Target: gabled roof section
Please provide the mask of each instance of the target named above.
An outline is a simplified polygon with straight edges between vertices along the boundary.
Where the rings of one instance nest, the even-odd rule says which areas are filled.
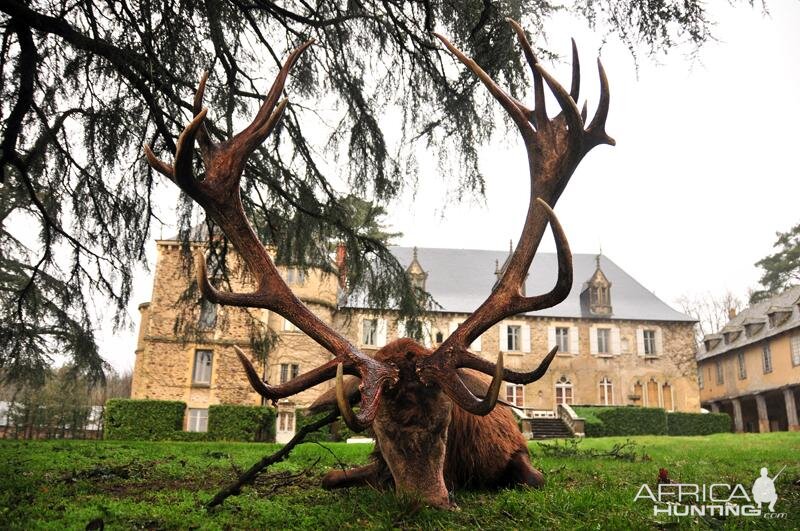
[[[427,275],[426,289],[441,307],[436,312],[471,313],[488,297],[497,278],[495,274],[496,262],[503,263],[508,255],[508,251],[430,248],[417,248],[418,261],[425,265]],[[607,280],[614,285],[614,314],[609,319],[622,320],[641,320],[683,322],[695,322],[693,318],[673,309],[640,284],[606,256],[601,256],[601,266]],[[574,279],[571,292],[567,299],[555,307],[531,313],[527,315],[568,318],[602,318],[591,314],[580,304],[580,294],[583,283],[596,271],[595,254],[573,254]],[[556,253],[536,253],[525,284],[525,291],[529,296],[549,292],[556,283],[558,268]],[[390,247],[391,251],[404,267],[412,262],[413,247]],[[366,308],[362,301],[352,296],[345,304],[351,308]]]
[[[731,319],[722,330],[722,334],[729,330],[734,330],[739,327],[744,327],[745,332],[729,342],[719,342],[710,349],[705,341],[698,348],[697,359],[701,360],[711,358],[750,345],[793,329],[800,329],[800,286],[794,286],[779,294],[750,306]],[[783,315],[783,320],[769,319],[770,315]]]

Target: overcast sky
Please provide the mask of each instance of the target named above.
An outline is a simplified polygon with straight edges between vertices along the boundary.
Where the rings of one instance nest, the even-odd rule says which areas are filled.
[[[800,1],[770,2],[770,17],[762,17],[758,8],[732,7],[723,2],[713,2],[716,41],[705,45],[693,61],[684,54],[690,50],[675,50],[655,60],[640,56],[638,73],[627,48],[611,41],[600,52],[611,85],[611,105],[606,129],[617,141],[617,147],[598,146],[581,163],[556,208],[574,253],[594,253],[600,250],[672,307],[681,295],[719,294],[729,290],[745,299],[749,288],[755,287],[760,275],[753,263],[772,251],[776,231],[785,231],[800,220],[800,185],[796,125],[800,120]],[[518,239],[527,207],[529,181],[524,149],[515,131],[511,137],[480,150],[482,167],[487,179],[486,202],[443,205],[453,183],[446,183],[433,171],[423,171],[416,192],[388,206],[390,226],[405,234],[396,243],[409,246],[492,249],[508,249],[508,239]],[[548,47],[569,57],[569,37],[575,37],[582,60],[581,99],[588,98],[591,117],[599,92],[594,61],[602,35],[588,31],[580,21],[565,18],[548,25]],[[150,300],[153,273],[138,272],[130,309],[135,329],[114,334],[107,323],[100,334],[103,356],[119,370],[133,368],[139,303]],[[570,66],[566,62],[548,68],[565,86],[569,85]],[[548,233],[541,250],[555,250]]]

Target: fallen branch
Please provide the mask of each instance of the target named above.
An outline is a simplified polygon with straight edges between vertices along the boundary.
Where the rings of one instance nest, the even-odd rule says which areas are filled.
[[[301,442],[309,434],[335,421],[339,416],[339,412],[335,411],[313,423],[303,426],[295,435],[292,439],[276,452],[263,458],[255,464],[237,479],[237,481],[217,493],[205,506],[210,509],[221,504],[230,496],[240,494],[243,486],[252,484],[260,473],[267,467],[275,463],[282,461],[287,458],[294,447]]]

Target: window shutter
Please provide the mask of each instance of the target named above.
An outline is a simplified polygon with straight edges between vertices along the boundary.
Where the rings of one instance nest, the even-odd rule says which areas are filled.
[[[597,335],[597,330],[593,325],[590,329],[590,351],[592,355],[597,355],[597,342],[598,344]]]
[[[381,347],[385,346],[387,342],[387,321],[384,319],[378,319],[377,322],[376,346]]]
[[[502,322],[499,326],[499,350],[502,352],[507,352],[508,350],[507,345],[508,347],[507,338],[507,325]]]
[[[579,339],[579,331],[578,327],[572,326],[569,330],[569,335],[570,353],[576,355],[580,354]]]
[[[530,326],[526,324],[522,324],[520,328],[521,328],[521,337],[522,343],[521,347],[522,352],[527,353],[531,352],[531,333]]]
[[[556,345],[556,340],[555,327],[548,327],[547,331],[548,337],[548,351],[552,350]]]
[[[636,331],[637,345],[637,352],[639,356],[645,356],[644,338],[643,329],[637,327]]]
[[[620,332],[619,328],[613,327],[610,332],[611,344],[611,353],[614,355],[619,355],[621,351],[620,338]]]
[[[656,353],[659,355],[663,354],[663,342],[662,331],[660,328],[656,328],[655,336],[656,342]]]

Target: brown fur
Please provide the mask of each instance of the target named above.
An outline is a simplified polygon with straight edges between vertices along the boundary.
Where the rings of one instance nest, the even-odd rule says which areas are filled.
[[[334,488],[368,484],[387,487],[393,484],[398,491],[421,497],[430,505],[443,508],[452,508],[447,491],[460,488],[481,487],[497,487],[521,484],[540,486],[544,482],[542,474],[531,466],[526,442],[509,408],[499,404],[485,417],[476,416],[461,409],[436,385],[424,385],[416,375],[416,361],[432,353],[410,339],[400,339],[388,345],[375,354],[376,359],[395,364],[400,371],[400,380],[395,386],[384,389],[382,401],[372,427],[377,442],[371,465],[347,471],[333,471],[323,478],[323,487]],[[483,396],[489,388],[484,376],[472,371],[459,370],[462,380],[476,396]],[[310,406],[314,412],[336,407],[335,390],[329,390]],[[352,404],[358,400],[358,378],[347,378],[344,389]]]

